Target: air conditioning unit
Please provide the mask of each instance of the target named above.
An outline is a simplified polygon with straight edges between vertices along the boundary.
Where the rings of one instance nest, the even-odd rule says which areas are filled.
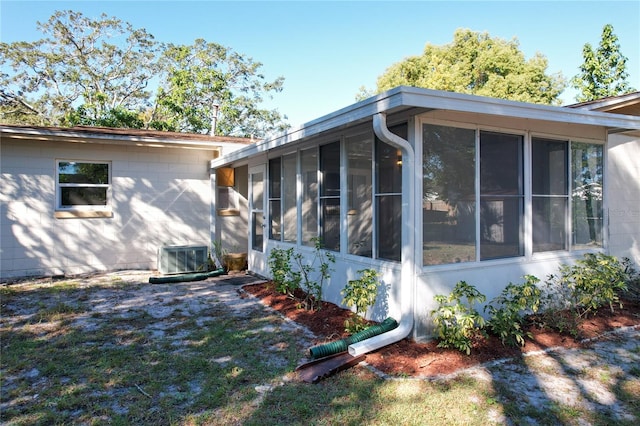
[[[175,274],[193,272],[206,271],[208,264],[208,250],[207,246],[163,246],[158,249],[157,270],[163,274]]]

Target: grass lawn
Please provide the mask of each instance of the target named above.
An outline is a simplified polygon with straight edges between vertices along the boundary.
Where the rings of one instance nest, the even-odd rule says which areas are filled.
[[[611,402],[597,401],[587,390],[580,394],[585,403],[575,403],[552,397],[550,390],[541,402],[537,396],[516,393],[510,383],[510,369],[541,370],[541,374],[560,374],[553,366],[515,361],[508,365],[497,365],[478,374],[460,375],[447,380],[384,380],[366,368],[356,367],[312,385],[295,380],[294,368],[302,361],[312,339],[306,332],[250,299],[240,299],[235,291],[220,292],[209,282],[156,285],[106,274],[100,278],[34,282],[1,286],[1,373],[0,423],[11,425],[55,424],[252,425],[446,425],[529,424],[636,424],[640,418],[640,371],[637,367],[640,356],[640,341],[626,349],[614,370],[585,365],[583,380],[571,382],[577,386],[594,382],[607,388]],[[619,367],[627,361],[631,368]]]

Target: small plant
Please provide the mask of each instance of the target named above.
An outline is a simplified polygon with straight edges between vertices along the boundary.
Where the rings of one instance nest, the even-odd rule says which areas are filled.
[[[223,248],[221,241],[212,241],[212,246],[209,258],[214,265],[214,270],[216,266],[224,267],[224,263],[223,258],[227,254],[227,250]]]
[[[440,341],[438,347],[448,348],[452,347],[469,355],[472,347],[472,338],[479,333],[483,333],[483,329],[485,323],[484,319],[473,307],[475,303],[483,303],[487,298],[482,294],[473,286],[468,284],[464,281],[460,281],[456,285],[453,290],[448,296],[441,295],[437,295],[433,298],[439,305],[438,309],[432,310],[431,315],[433,316]],[[461,302],[463,298],[466,299],[466,303]]]
[[[345,328],[347,332],[352,333],[358,332],[366,328],[366,322],[363,317],[369,307],[374,305],[376,300],[379,284],[377,271],[370,269],[358,270],[361,277],[355,280],[350,280],[341,293],[343,296],[343,303],[348,306],[355,307],[355,312],[352,312],[351,319],[345,320]]]
[[[298,269],[295,273],[297,274],[298,284],[305,292],[305,297],[301,304],[308,310],[319,309],[321,306],[323,283],[330,278],[331,268],[329,263],[335,263],[335,257],[332,253],[322,249],[322,243],[320,238],[316,237],[311,240],[314,244],[314,255],[306,264],[303,255],[299,253],[294,253],[292,257]],[[315,280],[311,277],[316,271],[318,274]],[[317,272],[316,270],[316,263],[319,263]]]
[[[329,279],[331,271],[330,263],[335,263],[335,255],[322,249],[320,238],[314,238],[314,255],[309,261],[300,253],[296,253],[293,248],[286,249],[275,248],[270,251],[268,263],[276,290],[295,299],[295,290],[302,289],[306,295],[300,302],[301,306],[308,310],[320,309],[322,297],[322,289],[325,281]],[[313,275],[317,272],[317,276]]]
[[[268,265],[271,271],[271,277],[277,291],[294,299],[294,291],[300,287],[300,274],[292,270],[291,260],[293,255],[293,248],[286,249],[274,248],[269,252]]]
[[[512,346],[520,345],[524,347],[525,341],[525,337],[530,337],[524,332],[523,327],[525,315],[537,312],[541,303],[541,291],[537,285],[540,281],[537,277],[530,275],[526,275],[524,284],[518,285],[511,283],[502,291],[500,295],[491,301],[489,305],[485,306],[485,311],[489,312],[490,317],[487,324],[494,334],[500,337],[502,343]]]

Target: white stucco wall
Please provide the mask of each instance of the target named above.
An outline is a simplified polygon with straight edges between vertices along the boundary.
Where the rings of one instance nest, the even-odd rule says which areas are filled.
[[[214,156],[213,151],[206,149],[163,148],[120,145],[109,145],[23,140],[16,141],[5,138],[1,141],[0,186],[0,278],[65,274],[70,275],[88,272],[127,269],[155,269],[158,246],[194,244],[209,246],[209,218],[211,191],[209,184],[208,163]],[[111,162],[113,218],[79,218],[55,219],[55,181],[56,159]]]
[[[635,262],[636,268],[640,268],[640,135],[614,135],[610,135],[607,163],[608,167],[605,183],[608,189],[609,223],[609,253],[619,258],[626,257]]]

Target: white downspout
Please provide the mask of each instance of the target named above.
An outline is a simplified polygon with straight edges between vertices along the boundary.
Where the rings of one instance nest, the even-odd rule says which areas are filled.
[[[378,113],[373,116],[373,129],[376,136],[384,142],[400,149],[403,157],[402,178],[402,237],[400,294],[401,316],[398,327],[390,331],[353,344],[348,347],[349,355],[357,356],[377,349],[396,342],[408,336],[413,328],[414,318],[415,266],[415,205],[414,196],[416,177],[414,176],[415,162],[414,150],[408,141],[390,132],[386,123],[386,114]]]

